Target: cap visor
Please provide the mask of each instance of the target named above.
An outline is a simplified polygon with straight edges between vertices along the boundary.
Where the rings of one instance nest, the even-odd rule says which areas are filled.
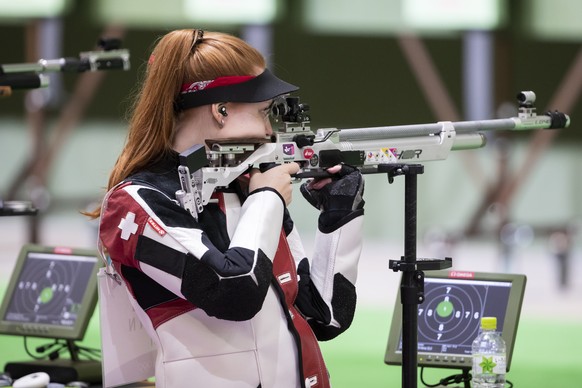
[[[195,93],[181,94],[178,98],[177,105],[180,110],[221,102],[245,102],[249,103],[266,101],[282,95],[290,93],[299,89],[299,88],[278,78],[267,69],[258,76],[248,81],[237,84],[201,90]]]

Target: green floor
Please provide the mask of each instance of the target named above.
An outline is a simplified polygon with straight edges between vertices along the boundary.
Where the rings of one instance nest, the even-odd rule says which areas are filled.
[[[576,322],[544,321],[522,317],[519,325],[510,372],[507,377],[517,388],[582,387],[582,335],[580,331],[582,323]],[[388,334],[390,312],[367,309],[360,309],[350,330],[332,342],[322,344],[332,378],[333,388],[364,387],[370,388],[381,387],[401,387],[401,367],[384,365],[383,360]],[[457,372],[447,369],[425,369],[424,377],[427,384],[435,384],[441,379]]]
[[[543,321],[522,316],[518,331],[511,369],[507,377],[519,388],[556,387],[564,388],[582,386],[582,335],[580,331],[582,324],[578,322]],[[350,330],[335,340],[322,344],[324,354],[331,374],[334,388],[375,387],[401,387],[401,367],[384,365],[383,358],[386,344],[391,313],[391,307],[384,309],[360,308]],[[20,337],[0,336],[0,366],[10,361],[28,360]],[[89,326],[83,345],[99,347],[98,314],[95,314]],[[424,372],[426,382],[432,384],[456,371],[452,370],[431,369]],[[30,348],[49,342],[42,339],[29,339]]]

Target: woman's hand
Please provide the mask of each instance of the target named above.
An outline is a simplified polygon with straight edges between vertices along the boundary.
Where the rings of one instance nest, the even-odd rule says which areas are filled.
[[[306,188],[312,190],[319,190],[321,189],[328,184],[332,182],[332,177],[326,177],[328,178],[323,178],[308,180]],[[336,165],[327,169],[326,170],[327,173],[331,174],[335,174],[341,171],[342,167],[341,163],[340,165]]]
[[[293,190],[291,182],[292,180],[291,176],[299,171],[299,164],[292,162],[294,163],[287,163],[273,167],[262,173],[257,169],[252,169],[250,173],[249,192],[265,187],[269,187],[277,191],[281,195],[287,207],[292,201],[292,192]]]
[[[343,164],[332,167],[326,170],[333,175],[329,178],[315,179],[303,184],[300,188],[302,194],[308,202],[321,211],[320,220],[320,226],[329,227],[337,224],[340,220],[356,211],[361,212],[364,206],[365,201],[363,200],[364,186],[364,180],[360,171],[354,167]]]

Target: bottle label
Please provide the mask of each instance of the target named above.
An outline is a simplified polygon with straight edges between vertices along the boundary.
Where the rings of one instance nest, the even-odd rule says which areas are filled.
[[[473,356],[473,371],[476,371],[480,374],[506,374],[506,359],[505,355],[486,355],[478,354]]]

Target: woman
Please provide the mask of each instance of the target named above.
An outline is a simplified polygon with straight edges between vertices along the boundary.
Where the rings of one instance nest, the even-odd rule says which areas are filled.
[[[308,201],[321,210],[314,254],[311,260],[306,257],[297,232],[286,209],[292,198],[291,176],[300,169],[296,163],[282,164],[262,173],[256,170],[214,193],[212,200],[196,218],[177,204],[175,194],[180,187],[177,171],[179,153],[196,144],[206,144],[206,139],[269,138],[273,132],[269,119],[270,104],[275,97],[295,91],[296,87],[277,78],[266,69],[264,58],[254,49],[240,39],[226,34],[196,30],[177,30],[160,38],[151,56],[144,81],[132,114],[126,144],[110,176],[109,189],[100,214],[100,238],[115,268],[135,300],[138,315],[158,347],[156,387],[329,387],[328,375],[316,340],[329,340],[347,329],[352,320],[356,303],[355,283],[361,244],[363,178],[357,170],[344,166],[336,166],[328,170],[335,177],[306,183],[300,189]]]

